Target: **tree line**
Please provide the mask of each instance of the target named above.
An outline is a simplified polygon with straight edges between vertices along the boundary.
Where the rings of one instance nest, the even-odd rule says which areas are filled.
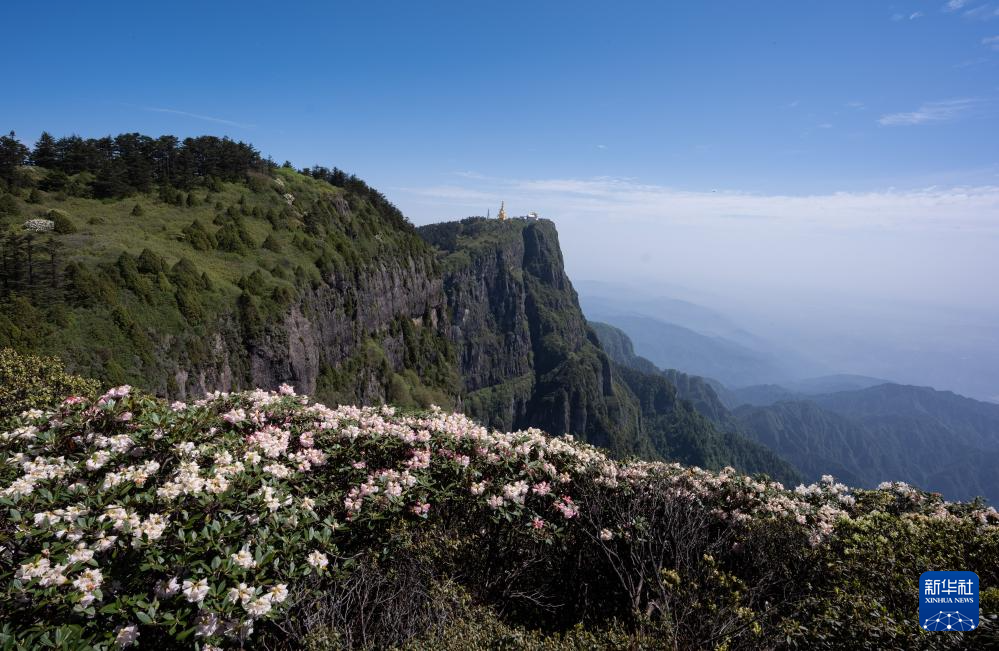
[[[72,184],[70,177],[86,173],[85,185],[95,198],[124,197],[140,192],[148,192],[155,185],[188,189],[221,181],[235,181],[244,179],[249,171],[268,172],[276,166],[272,162],[264,159],[252,145],[224,137],[204,136],[182,139],[167,134],[156,138],[136,133],[130,133],[100,138],[84,138],[75,135],[57,138],[44,131],[32,150],[18,140],[14,132],[0,138],[0,182],[9,189],[31,184],[19,168],[30,165],[46,169],[46,174],[39,184],[45,190],[62,191]]]

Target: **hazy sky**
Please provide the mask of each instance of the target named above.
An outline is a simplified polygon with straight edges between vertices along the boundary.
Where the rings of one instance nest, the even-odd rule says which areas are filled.
[[[417,223],[495,212],[501,199],[514,214],[535,210],[559,223],[569,271],[576,277],[666,281],[773,305],[775,310],[793,311],[800,294],[954,306],[999,307],[999,43],[999,0],[698,2],[202,2],[6,3],[0,53],[3,87],[0,124],[32,142],[42,130],[93,136],[122,132],[228,135],[251,142],[278,161],[336,166],[355,172],[383,191]]]

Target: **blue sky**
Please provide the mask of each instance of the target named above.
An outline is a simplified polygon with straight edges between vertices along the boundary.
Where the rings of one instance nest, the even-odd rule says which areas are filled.
[[[757,312],[758,323],[776,320],[812,337],[876,337],[886,350],[917,324],[923,331],[906,339],[906,357],[946,336],[970,342],[973,332],[997,332],[999,262],[999,0],[597,2],[239,2],[15,2],[2,8],[0,127],[33,142],[40,132],[97,136],[122,132],[226,135],[251,142],[280,163],[335,165],[356,173],[383,191],[417,224],[495,211],[502,199],[514,215],[534,210],[557,221],[570,276],[683,289],[686,297]],[[881,332],[859,333],[842,325],[877,322]],[[980,346],[999,356],[999,334]]]
[[[462,183],[456,172],[522,179],[613,177],[690,190],[720,189],[787,194],[989,183],[999,180],[999,0],[880,2],[866,0],[850,2],[422,2],[186,2],[10,3],[2,10],[7,27],[1,47],[6,91],[0,113],[4,125],[33,140],[41,130],[96,135],[125,131],[226,134],[251,141],[278,160],[336,165],[356,171],[406,204],[408,195],[398,189]]]

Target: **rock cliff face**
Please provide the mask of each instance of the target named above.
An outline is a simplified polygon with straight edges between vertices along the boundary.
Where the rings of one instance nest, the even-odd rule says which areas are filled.
[[[573,433],[594,443],[622,451],[654,453],[638,436],[636,410],[621,409],[623,389],[615,384],[610,363],[589,331],[564,267],[556,229],[551,221],[495,220],[472,219],[420,228],[420,234],[440,252],[444,293],[450,325],[448,336],[456,349],[459,374],[462,379],[462,407],[489,425],[506,429],[534,426],[556,433]]]
[[[432,259],[428,254],[418,257],[390,258],[363,272],[337,272],[326,278],[325,284],[304,293],[299,301],[284,316],[279,327],[274,328],[276,346],[264,345],[251,347],[252,385],[257,386],[275,386],[281,382],[289,382],[309,394],[315,394],[324,370],[340,367],[359,354],[369,342],[377,344],[389,368],[398,372],[406,366],[407,342],[399,323],[404,320],[434,330],[439,329],[439,311],[443,303],[441,277],[434,272]],[[362,374],[354,388],[356,399],[367,403],[385,401],[386,393],[379,383]]]
[[[401,257],[389,256],[368,268],[332,271],[321,284],[307,289],[281,313],[264,321],[259,329],[248,329],[237,311],[223,314],[207,340],[206,358],[197,362],[180,353],[176,357],[175,388],[166,392],[180,398],[201,395],[214,390],[230,391],[250,387],[275,387],[284,381],[311,395],[323,388],[324,374],[358,358],[369,347],[378,349],[373,368],[364,368],[348,382],[340,382],[334,387],[340,396],[368,403],[386,401],[385,383],[372,374],[406,369],[410,343],[400,323],[407,320],[414,329],[427,328],[442,337],[440,311],[444,303],[441,275],[436,271],[433,257],[428,248],[420,255]],[[416,370],[424,366],[428,360],[417,360]]]

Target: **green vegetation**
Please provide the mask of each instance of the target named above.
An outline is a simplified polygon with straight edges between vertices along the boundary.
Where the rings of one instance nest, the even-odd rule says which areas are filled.
[[[0,424],[4,423],[14,416],[31,409],[52,409],[66,396],[95,396],[98,391],[98,383],[67,373],[58,359],[29,355],[22,355],[9,348],[0,349]]]
[[[208,137],[183,140],[167,136],[156,139],[130,134],[105,139],[53,138],[45,133],[31,152],[8,135],[0,144],[0,346],[62,357],[73,371],[111,383],[129,382],[166,396],[207,390],[215,381],[200,378],[226,373],[226,382],[236,388],[253,384],[253,356],[286,339],[283,318],[305,293],[324,286],[336,292],[391,260],[406,269],[414,258],[430,265],[431,253],[394,207],[360,180],[337,170],[275,168],[246,144]],[[414,404],[444,396],[453,378],[442,353],[428,362],[408,363],[429,348],[442,349],[422,335],[406,338],[406,363],[392,369],[408,384]],[[33,232],[22,226],[27,217],[54,221],[53,230]],[[356,387],[339,396],[352,402],[361,398]]]

